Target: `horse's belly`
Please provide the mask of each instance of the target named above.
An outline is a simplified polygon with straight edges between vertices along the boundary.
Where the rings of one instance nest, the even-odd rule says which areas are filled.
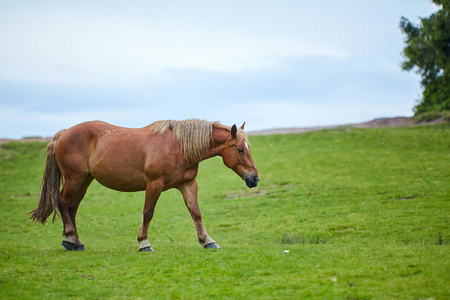
[[[101,158],[91,162],[89,168],[92,175],[98,182],[107,187],[115,190],[127,192],[138,191],[146,190],[146,178],[142,168],[142,163],[137,162],[124,154],[119,154],[114,157],[105,155]]]
[[[105,174],[101,172],[100,173],[90,172],[93,176],[98,182],[106,187],[116,190],[124,192],[128,192],[141,191],[146,189],[146,181],[144,177],[138,176],[127,176],[123,174]]]

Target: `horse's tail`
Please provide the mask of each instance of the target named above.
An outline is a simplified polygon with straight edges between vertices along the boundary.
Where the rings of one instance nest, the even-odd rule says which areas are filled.
[[[40,200],[37,208],[29,213],[31,221],[43,223],[44,224],[53,211],[54,212],[53,221],[55,220],[56,214],[59,214],[58,199],[61,185],[63,181],[63,177],[60,170],[55,157],[55,146],[56,142],[64,130],[60,130],[49,143],[47,147],[47,154],[45,170],[43,176],[40,192]]]

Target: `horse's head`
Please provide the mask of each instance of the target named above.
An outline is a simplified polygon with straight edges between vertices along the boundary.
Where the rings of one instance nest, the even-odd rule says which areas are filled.
[[[245,122],[238,131],[236,125],[231,126],[230,135],[226,142],[225,147],[221,154],[224,164],[228,167],[234,171],[244,180],[246,184],[249,188],[256,187],[258,183],[259,179],[259,175],[256,167],[253,161],[247,141],[245,134],[241,131],[244,129]]]

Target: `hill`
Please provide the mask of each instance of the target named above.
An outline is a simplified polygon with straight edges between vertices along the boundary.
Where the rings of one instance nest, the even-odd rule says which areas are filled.
[[[314,131],[328,129],[335,129],[348,127],[361,128],[370,128],[391,127],[389,128],[398,127],[408,127],[424,125],[445,123],[449,121],[442,117],[429,121],[425,120],[418,122],[412,117],[394,117],[392,118],[378,118],[371,121],[360,123],[349,124],[341,125],[325,126],[307,127],[300,128],[296,127],[290,128],[279,128],[249,132],[250,135],[259,135],[282,134],[297,133]]]
[[[419,299],[448,299],[450,276],[450,225],[448,215],[450,208],[450,124],[393,128],[342,128],[295,134],[250,136],[253,157],[261,175],[260,185],[254,189],[247,189],[240,178],[224,166],[220,157],[201,162],[198,179],[200,207],[206,229],[223,249],[208,251],[198,245],[192,222],[180,194],[172,190],[163,193],[150,226],[149,238],[156,253],[138,253],[136,238],[142,218],[144,193],[119,193],[93,183],[79,209],[77,224],[82,241],[86,244],[87,250],[82,252],[67,252],[60,246],[62,226],[60,218],[44,226],[31,223],[25,213],[36,207],[40,182],[45,160],[46,144],[41,142],[5,143],[0,150],[0,298],[124,298],[191,299],[195,298],[244,299]]]

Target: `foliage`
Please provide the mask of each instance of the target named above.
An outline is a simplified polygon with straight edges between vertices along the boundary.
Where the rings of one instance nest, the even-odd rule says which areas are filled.
[[[402,17],[400,24],[400,28],[406,36],[404,52],[405,60],[402,66],[404,70],[409,71],[415,68],[422,78],[421,84],[424,88],[422,98],[414,109],[415,113],[450,110],[450,1],[446,0],[432,0],[436,5],[443,5],[441,9],[427,18],[421,18],[421,25],[417,27],[411,23],[408,19]]]
[[[219,157],[201,163],[198,177],[200,205],[206,229],[223,249],[208,251],[198,245],[190,216],[178,191],[166,191],[159,201],[148,234],[156,253],[139,253],[136,238],[142,217],[143,193],[122,193],[109,190],[94,182],[80,206],[77,222],[81,238],[88,248],[84,252],[67,252],[60,246],[62,229],[61,219],[43,226],[30,222],[25,212],[35,209],[45,156],[45,143],[9,143],[0,150],[0,269],[0,298],[60,298],[191,299],[195,298],[244,299],[393,299],[449,299],[450,263],[450,225],[448,215],[450,208],[450,124],[392,129],[340,129],[288,135],[251,136],[252,153],[261,175],[260,186],[248,190],[241,179],[223,165]]]

